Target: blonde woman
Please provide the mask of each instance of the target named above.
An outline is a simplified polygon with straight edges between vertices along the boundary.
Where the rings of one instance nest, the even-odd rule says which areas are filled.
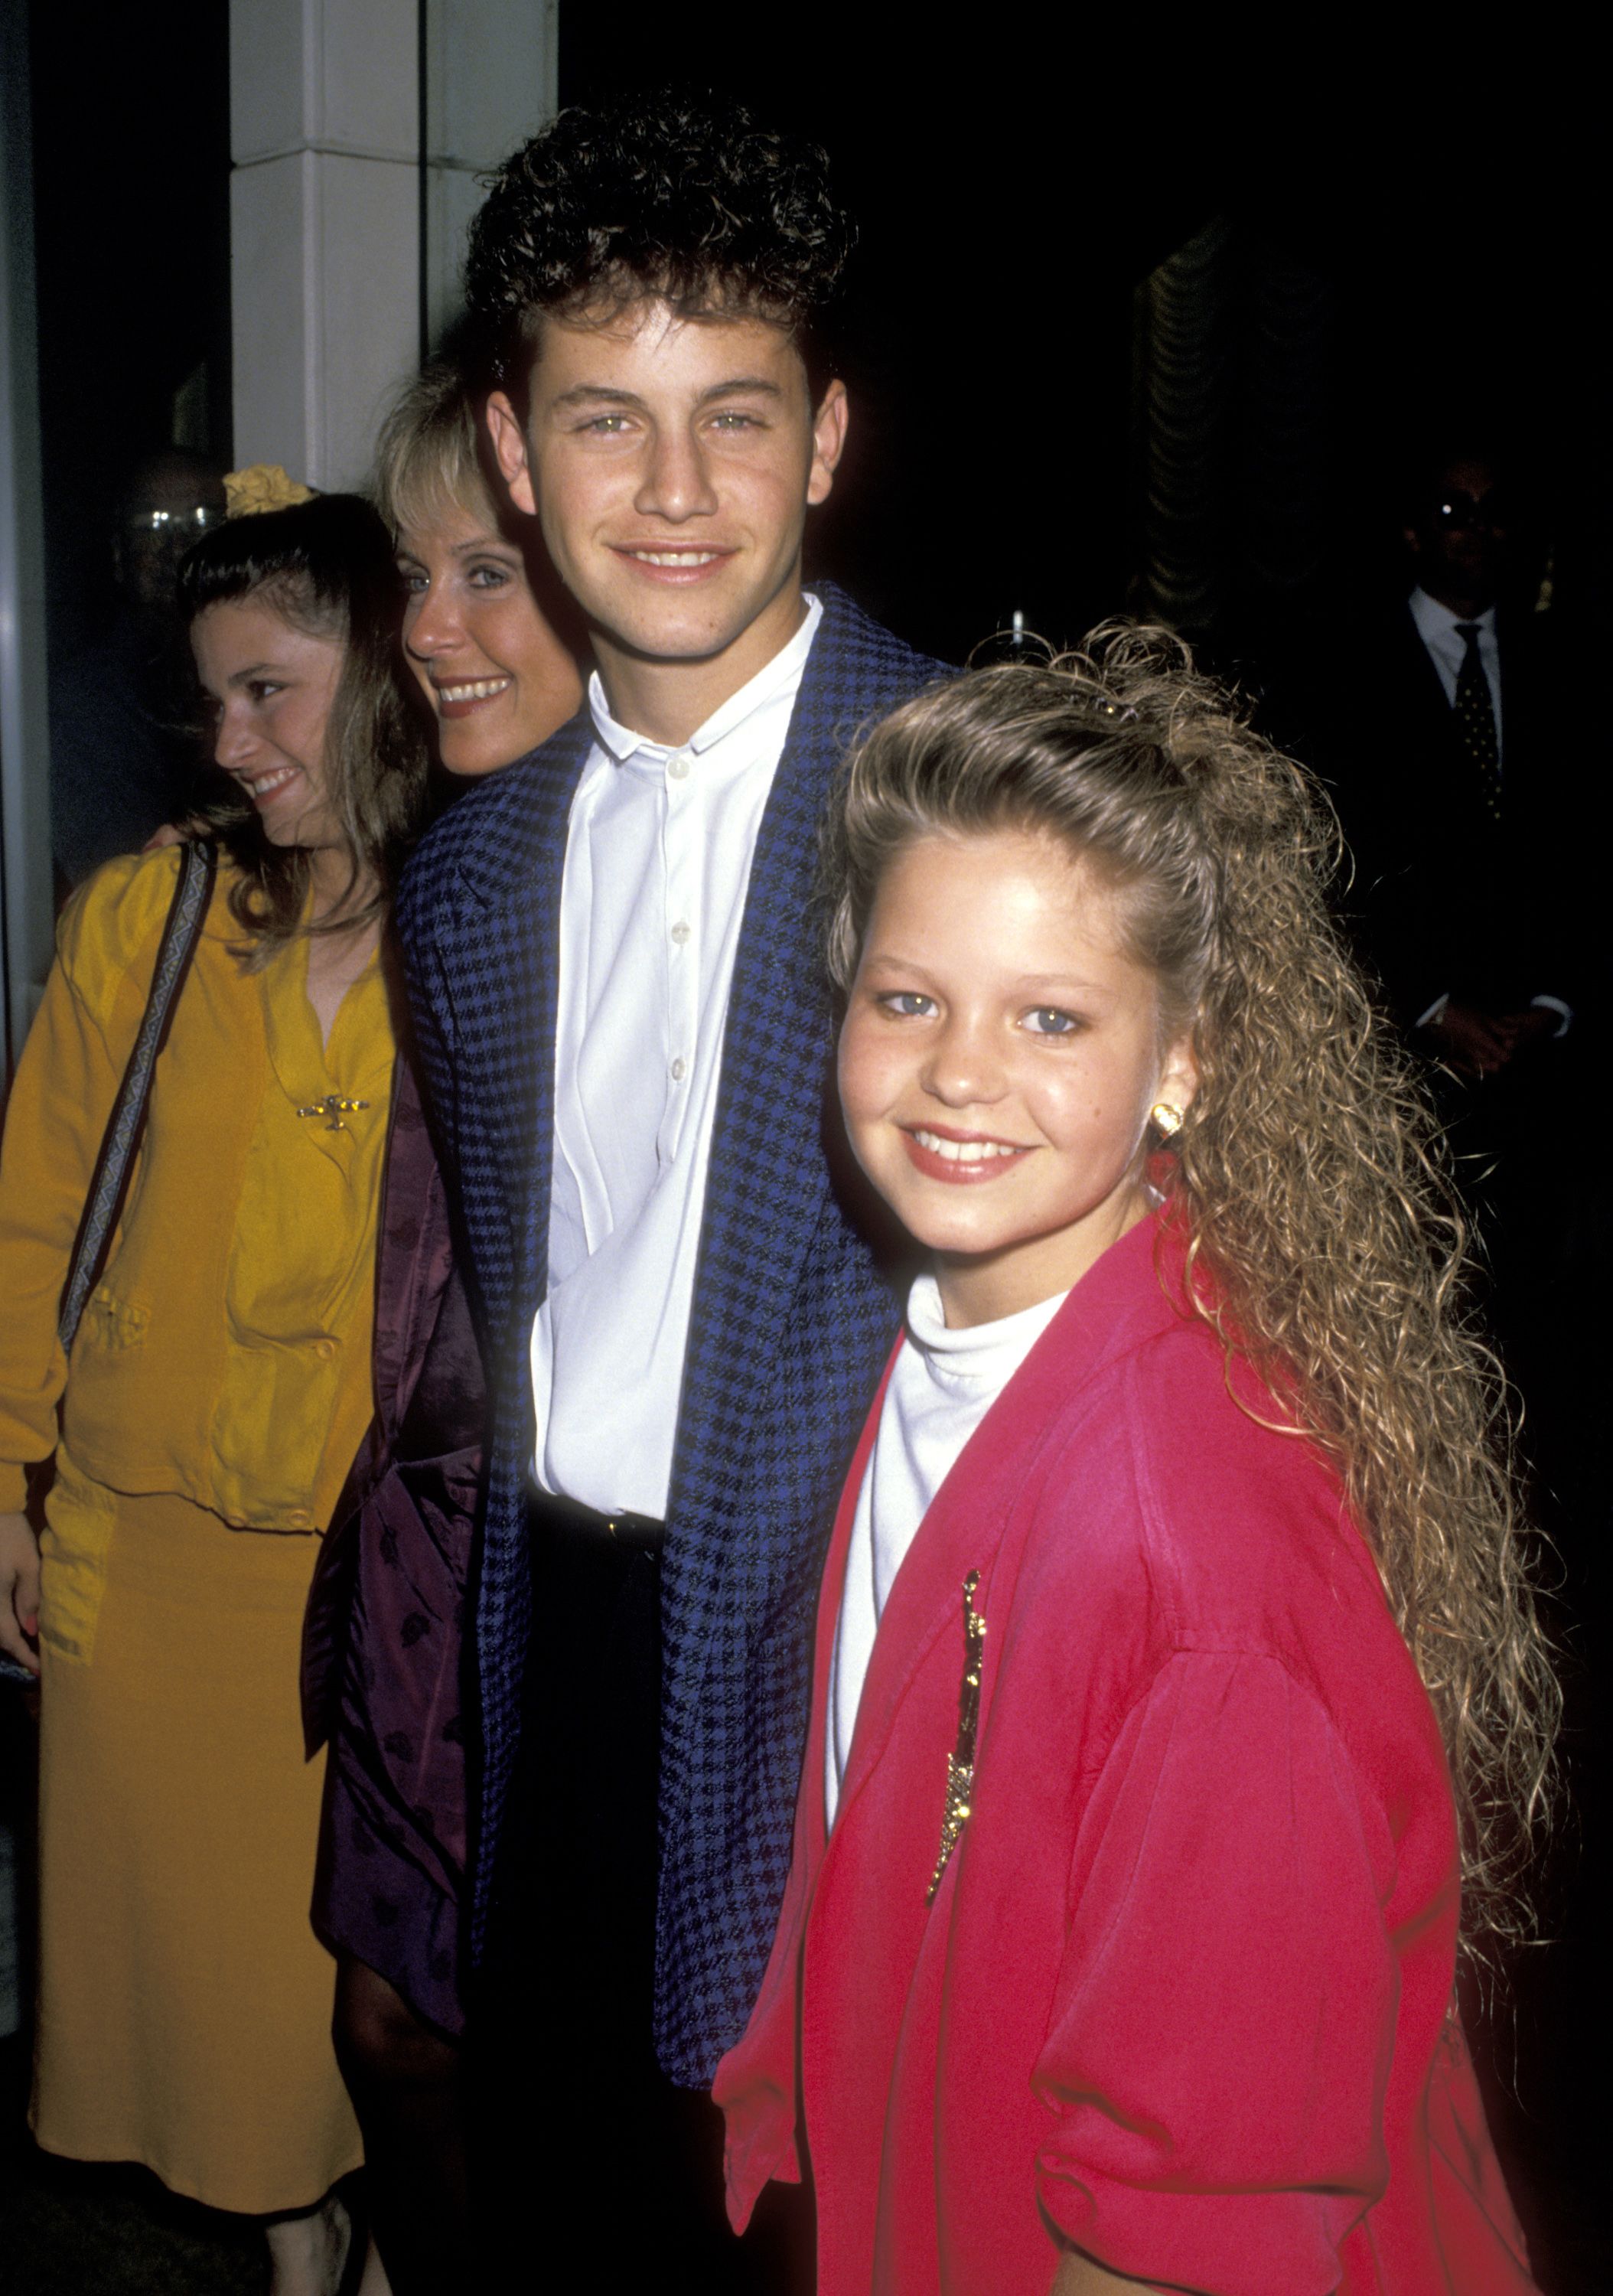
[[[309,1610],[306,1686],[310,1744],[330,1739],[331,1758],[315,1921],[340,1963],[338,2046],[364,2130],[374,2231],[399,2296],[459,2286],[468,2270],[460,2079],[462,1941],[460,1921],[466,1826],[461,1620],[481,1464],[482,1379],[477,1330],[454,1262],[448,1210],[413,1073],[401,1062],[381,1222],[375,1414],[323,1555]],[[434,718],[438,755],[453,777],[480,775],[524,756],[574,713],[583,693],[568,616],[544,570],[535,522],[516,521],[485,474],[477,402],[457,371],[438,365],[411,385],[383,429],[378,457],[378,502],[397,541],[405,660]]]

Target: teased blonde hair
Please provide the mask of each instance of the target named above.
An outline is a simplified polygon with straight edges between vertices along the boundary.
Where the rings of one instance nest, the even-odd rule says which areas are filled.
[[[495,532],[502,530],[507,518],[503,490],[492,468],[479,398],[460,368],[449,361],[430,364],[402,388],[388,414],[378,436],[371,490],[376,506],[395,537],[409,529],[420,531],[437,527],[459,511]]]
[[[1025,829],[1059,836],[1118,890],[1131,954],[1157,974],[1166,1034],[1191,1029],[1201,1082],[1172,1149],[1192,1261],[1214,1274],[1199,1305],[1229,1349],[1249,1357],[1306,1433],[1334,1461],[1372,1547],[1389,1603],[1439,1714],[1462,1820],[1469,1941],[1527,1930],[1522,1875],[1547,1807],[1559,1701],[1510,1471],[1511,1428],[1502,1379],[1472,1319],[1468,1230],[1426,1094],[1380,1021],[1329,910],[1326,889],[1340,857],[1337,824],[1312,777],[1250,730],[1233,695],[1195,670],[1189,650],[1167,632],[1114,624],[1049,667],[1007,666],[971,672],[906,704],[870,733],[851,757],[828,834],[831,971],[848,988],[880,878],[895,853],[918,835]]]

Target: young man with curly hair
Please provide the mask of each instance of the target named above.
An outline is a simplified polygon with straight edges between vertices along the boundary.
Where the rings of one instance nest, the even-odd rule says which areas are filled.
[[[487,1335],[493,1419],[474,1626],[482,1769],[475,1912],[485,2189],[527,2211],[534,2172],[559,2201],[526,2240],[552,2257],[576,2233],[592,2287],[699,2269],[704,2286],[786,2286],[783,2266],[736,2251],[721,2228],[719,2128],[701,2091],[753,2005],[785,1879],[804,1727],[816,1575],[839,1484],[898,1318],[891,1292],[854,1217],[830,1119],[832,1018],[813,903],[818,820],[845,744],[859,726],[942,675],[827,585],[803,589],[803,527],[835,482],[848,411],[823,330],[854,240],[817,148],[761,130],[741,109],[660,97],[562,115],[503,168],[472,231],[468,294],[499,348],[488,421],[504,474],[590,626],[597,666],[582,713],[532,756],[470,792],[426,839],[403,883],[398,916],[425,1070]]]

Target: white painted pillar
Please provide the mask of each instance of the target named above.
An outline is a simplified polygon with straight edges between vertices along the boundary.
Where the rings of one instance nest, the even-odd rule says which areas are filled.
[[[234,459],[238,465],[268,461],[325,491],[363,485],[378,417],[387,398],[418,360],[421,342],[419,0],[231,0],[232,264]]]
[[[484,192],[479,178],[552,115],[556,102],[558,0],[231,0],[232,195],[234,459],[238,466],[266,460],[323,489],[363,485],[379,416],[391,394],[458,313],[465,231]]]
[[[469,223],[486,193],[481,177],[541,127],[557,109],[559,0],[422,0],[426,74],[427,250],[424,282],[427,340],[435,348],[462,309],[461,278]]]

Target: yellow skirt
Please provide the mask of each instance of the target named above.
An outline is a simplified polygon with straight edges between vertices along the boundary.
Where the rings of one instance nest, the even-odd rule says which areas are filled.
[[[323,1764],[305,1760],[299,1721],[299,1640],[316,1538],[237,1530],[176,1496],[126,1497],[88,1482],[62,1462],[43,1545],[40,1991],[33,2128],[42,2147],[78,2160],[143,2161],[174,2190],[223,2210],[265,2215],[312,2204],[362,2159],[361,2142],[331,2043],[335,1965],[308,1925]]]

